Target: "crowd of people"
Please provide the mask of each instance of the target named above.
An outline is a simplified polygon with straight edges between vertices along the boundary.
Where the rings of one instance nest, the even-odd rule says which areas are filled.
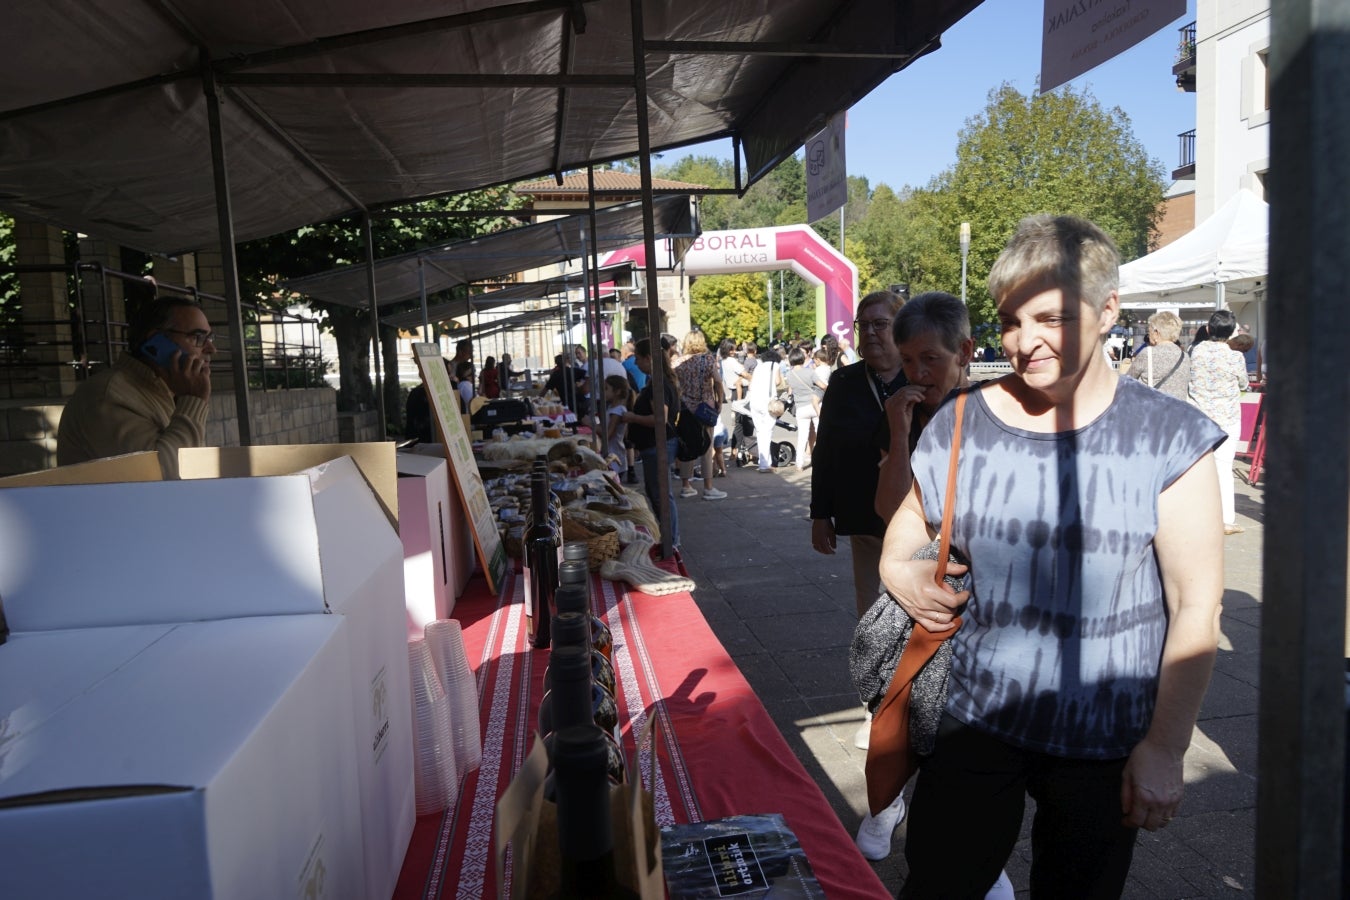
[[[1223,581],[1223,537],[1237,532],[1232,463],[1241,424],[1241,394],[1263,370],[1255,342],[1228,309],[1214,310],[1187,349],[1181,346],[1182,321],[1169,311],[1149,317],[1147,339],[1122,378],[1106,348],[1119,314],[1117,249],[1101,228],[1080,218],[1039,215],[1022,221],[988,277],[1010,373],[972,386],[967,373],[977,351],[966,306],[950,293],[923,293],[907,301],[885,290],[862,297],[855,311],[856,352],[847,339],[783,340],[768,346],[709,341],[701,330],[625,344],[591,367],[583,347],[559,355],[544,385],[595,428],[614,471],[669,507],[672,543],[679,547],[678,500],[723,501],[729,433],[752,421],[758,473],[774,472],[770,440],[784,405],[795,408],[797,469],[810,472],[810,543],[818,553],[834,555],[847,537],[857,613],[887,595],[916,627],[950,638],[950,668],[936,740],[919,767],[908,808],[901,795],[864,820],[857,842],[869,858],[885,858],[895,826],[908,814],[906,898],[1011,896],[1004,865],[1019,835],[1027,796],[1034,800],[1032,896],[1118,897],[1127,876],[1138,829],[1166,828],[1183,798],[1182,762],[1215,659]],[[65,409],[57,444],[62,464],[137,450],[158,450],[167,476],[176,474],[176,449],[203,443],[214,334],[197,304],[166,297],[145,305],[131,322],[129,351],[112,368],[84,383]],[[468,340],[445,363],[464,412],[476,397],[509,397],[514,374],[507,354],[476,367]],[[949,501],[956,591],[935,581],[937,562],[925,550],[939,530]],[[420,387],[408,395],[408,433],[430,440],[430,413]],[[654,372],[664,381],[664,447],[657,446]],[[677,467],[662,499],[661,457]],[[957,394],[967,395],[954,456]],[[871,735],[865,723],[854,742],[865,748]]]

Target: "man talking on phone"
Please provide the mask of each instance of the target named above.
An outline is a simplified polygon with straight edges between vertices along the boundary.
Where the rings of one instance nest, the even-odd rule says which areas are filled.
[[[58,433],[57,460],[62,465],[138,451],[157,450],[165,479],[178,478],[177,449],[203,445],[210,397],[210,358],[216,351],[209,322],[199,305],[183,297],[158,297],[132,315],[128,333],[128,349],[115,364],[84,382],[65,405]]]

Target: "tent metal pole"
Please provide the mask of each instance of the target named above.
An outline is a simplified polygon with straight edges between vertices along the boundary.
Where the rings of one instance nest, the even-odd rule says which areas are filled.
[[[603,448],[603,443],[596,440],[600,434],[600,423],[607,423],[607,412],[604,399],[603,380],[600,376],[602,365],[595,348],[604,346],[594,338],[591,322],[594,305],[590,302],[594,285],[587,261],[587,246],[589,242],[585,228],[581,233],[583,254],[582,261],[583,288],[586,298],[585,313],[587,321],[588,342],[590,346],[587,365],[587,377],[592,400],[590,412],[592,423],[592,444],[598,448]]]
[[[362,213],[362,231],[366,254],[366,267],[371,325],[372,356],[375,372],[375,389],[376,407],[378,414],[378,440],[385,441],[387,434],[387,425],[383,386],[383,377],[381,361],[380,327],[374,266],[375,264],[373,234],[371,217],[367,211]]]
[[[431,342],[431,333],[425,281],[424,261],[419,255],[418,260],[418,270],[419,292],[423,321],[423,335],[424,341]]]
[[[630,0],[633,74],[639,149],[645,264],[647,315],[650,346],[654,362],[650,378],[654,419],[657,496],[663,558],[670,559],[673,554],[670,459],[667,449],[665,387],[665,361],[656,361],[657,354],[662,354],[660,336],[661,332],[655,249],[655,228],[653,207],[651,149],[649,132],[645,37],[642,0]]]
[[[202,59],[202,82],[206,103],[225,295],[225,303],[232,345],[231,363],[240,446],[252,446],[250,405],[243,322],[228,176],[220,114],[218,88],[207,55],[203,50]]]
[[[600,336],[600,309],[599,238],[596,211],[596,194],[593,164],[588,169],[588,219],[591,238],[589,260],[583,252],[583,275],[589,271],[587,298],[593,302],[594,319],[588,318],[588,328],[594,337],[593,347],[605,348]],[[596,445],[602,452],[607,444],[608,412],[604,397],[603,360],[592,350],[592,365],[596,374],[593,382],[592,395],[598,424]]]
[[[1350,181],[1344,161],[1350,152],[1350,94],[1345,91],[1346,8],[1342,0],[1274,0],[1270,5],[1270,171],[1279,175],[1269,206],[1269,288],[1279,305],[1269,324],[1270,380],[1265,400],[1267,445],[1260,647],[1255,887],[1256,897],[1344,897],[1344,821],[1347,726],[1344,661],[1347,656],[1347,529],[1350,512],[1350,383],[1344,368],[1345,247],[1350,245],[1350,222],[1342,204],[1327,199],[1346,196]]]

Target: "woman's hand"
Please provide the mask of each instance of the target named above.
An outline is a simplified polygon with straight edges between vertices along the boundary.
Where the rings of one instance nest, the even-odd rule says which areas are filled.
[[[923,400],[927,389],[923,386],[910,384],[906,384],[885,400],[884,406],[894,441],[895,435],[899,432],[902,441],[907,442],[914,407]]]
[[[827,555],[834,555],[836,548],[836,534],[831,520],[827,518],[812,519],[812,546],[817,552]]]
[[[970,591],[953,592],[935,583],[937,560],[894,559],[883,554],[880,566],[881,580],[894,599],[911,618],[930,632],[940,633],[953,630],[957,611],[970,597]],[[967,566],[952,562],[948,564],[947,574],[958,576],[966,574]]]
[[[1121,803],[1123,815],[1122,825],[1154,831],[1167,825],[1175,815],[1184,791],[1183,768],[1184,751],[1179,753],[1146,737],[1133,749],[1122,775]]]

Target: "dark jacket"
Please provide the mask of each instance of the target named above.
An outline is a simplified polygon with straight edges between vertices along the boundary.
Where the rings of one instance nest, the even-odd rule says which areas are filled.
[[[870,376],[862,361],[835,370],[825,391],[817,427],[817,441],[812,457],[812,475],[810,513],[811,519],[832,518],[836,534],[884,536],[886,524],[875,512],[874,505],[878,482],[878,467],[882,454],[889,445],[889,429],[882,405],[868,383]]]
[[[678,391],[670,378],[664,384],[666,423],[666,436],[668,440],[676,436],[675,428],[680,406],[680,400]],[[640,451],[655,447],[655,429],[638,423],[629,423],[627,435],[634,448]],[[647,386],[639,393],[632,410],[636,415],[653,415],[653,383],[649,380]]]

